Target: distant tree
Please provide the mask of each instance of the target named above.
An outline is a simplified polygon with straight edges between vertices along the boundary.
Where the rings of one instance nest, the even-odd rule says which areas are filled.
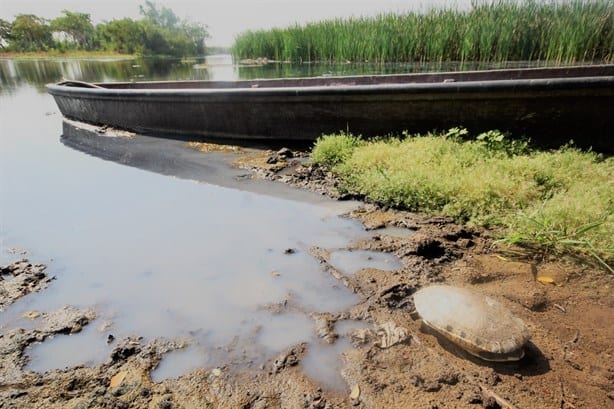
[[[145,5],[139,5],[140,12],[143,16],[145,20],[156,26],[171,30],[177,28],[181,21],[179,17],[170,9],[147,0],[146,0]]]
[[[102,44],[106,49],[128,54],[138,53],[142,53],[144,49],[145,35],[145,31],[142,23],[133,20],[129,18],[125,18],[120,20],[114,20],[110,22],[98,25],[97,29],[100,40]]]
[[[11,26],[11,38],[12,36],[11,48],[20,51],[28,51],[47,50],[52,44],[52,37],[50,27],[45,19],[29,14],[21,14],[16,17]]]
[[[144,40],[143,47],[144,45],[143,53],[150,55],[176,55],[173,51],[170,43],[171,31],[155,25],[148,21],[145,21],[141,23],[144,30]]]
[[[197,55],[204,55],[206,50],[205,42],[209,38],[209,34],[206,25],[198,23],[189,23],[184,25],[183,30],[185,35],[193,46],[193,53]]]
[[[76,42],[79,48],[91,48],[94,46],[96,31],[92,23],[91,24],[90,14],[74,12],[63,10],[62,12],[64,15],[51,21],[51,29],[54,31],[64,32],[70,35]]]
[[[143,16],[143,25],[145,29],[145,52],[149,54],[178,56],[195,55],[203,55],[205,52],[205,42],[208,37],[207,27],[199,23],[192,23],[181,19],[170,9],[147,0],[144,5],[140,5],[140,11]]]
[[[53,46],[53,35],[65,40],[56,41],[55,46],[61,49],[72,47],[86,49],[101,48],[122,53],[152,55],[163,55],[179,57],[206,54],[205,42],[208,37],[207,27],[199,23],[194,23],[181,19],[170,9],[147,0],[140,6],[141,20],[126,18],[103,23],[94,27],[89,14],[63,10],[61,16],[54,19],[49,23],[45,20],[33,15],[19,15],[12,24],[0,19],[0,47],[5,46],[4,40],[9,41],[10,47],[18,51],[45,50]],[[65,34],[58,36],[56,32]]]

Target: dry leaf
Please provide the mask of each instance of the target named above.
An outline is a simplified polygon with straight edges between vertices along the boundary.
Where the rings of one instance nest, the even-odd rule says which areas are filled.
[[[352,389],[350,395],[350,399],[355,400],[359,398],[360,394],[360,389],[359,385],[355,385]]]
[[[112,388],[114,388],[120,385],[124,380],[126,376],[126,372],[124,371],[122,371],[113,376],[110,381],[110,385],[108,385]]]
[[[537,276],[537,281],[538,281],[544,284],[554,284],[555,282],[553,278],[546,276],[539,276],[538,278]]]

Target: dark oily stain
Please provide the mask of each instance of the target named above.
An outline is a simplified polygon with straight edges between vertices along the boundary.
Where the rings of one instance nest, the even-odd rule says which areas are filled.
[[[184,140],[178,140],[151,135],[135,137],[105,137],[91,131],[87,124],[64,120],[63,125],[63,134],[61,142],[68,147],[102,159],[145,170],[189,180],[194,180],[275,197],[296,199],[311,203],[319,203],[328,200],[319,195],[255,179],[276,179],[280,177],[271,178],[259,177],[258,172],[246,177],[244,171],[232,165],[233,160],[241,156],[237,153],[208,152],[204,153],[188,147]],[[279,171],[287,162],[279,163]],[[293,151],[293,156],[301,156],[299,152]],[[272,171],[268,171],[273,175],[277,174]]]
[[[436,239],[430,238],[418,242],[415,251],[416,255],[428,259],[434,259],[442,257],[445,253],[445,249],[440,241]]]
[[[113,349],[110,357],[111,357],[112,362],[119,362],[124,361],[130,357],[137,354],[141,352],[141,348],[139,343],[135,341],[128,341],[127,343],[120,345]]]
[[[391,309],[395,309],[404,308],[413,309],[413,298],[411,297],[416,290],[416,288],[408,284],[400,283],[401,284],[396,284],[380,292],[379,296],[377,297],[377,301],[382,304]]]
[[[463,226],[454,225],[454,227],[451,225],[446,227],[445,231],[442,237],[447,240],[452,241],[457,241],[460,239],[472,239],[476,235],[480,234],[471,230]]]

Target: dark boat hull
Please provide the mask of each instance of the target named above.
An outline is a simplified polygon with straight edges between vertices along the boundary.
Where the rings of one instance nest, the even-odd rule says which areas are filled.
[[[527,136],[542,146],[560,146],[572,139],[577,146],[612,153],[614,90],[614,65],[561,69],[505,70],[485,72],[387,76],[220,82],[168,82],[97,84],[94,88],[51,84],[47,89],[54,97],[63,115],[71,119],[144,133],[246,140],[314,140],[323,134],[346,131],[365,136],[385,135],[406,130],[415,133],[460,126],[467,128],[473,133],[495,129],[511,132],[514,136]]]

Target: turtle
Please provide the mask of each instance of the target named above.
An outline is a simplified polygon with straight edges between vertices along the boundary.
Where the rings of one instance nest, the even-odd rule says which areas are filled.
[[[524,346],[530,338],[530,333],[524,322],[515,316],[504,306],[490,297],[479,295],[468,289],[446,285],[432,285],[419,290],[413,295],[415,308],[424,324],[473,355],[484,360],[500,362],[520,360],[524,355]]]

